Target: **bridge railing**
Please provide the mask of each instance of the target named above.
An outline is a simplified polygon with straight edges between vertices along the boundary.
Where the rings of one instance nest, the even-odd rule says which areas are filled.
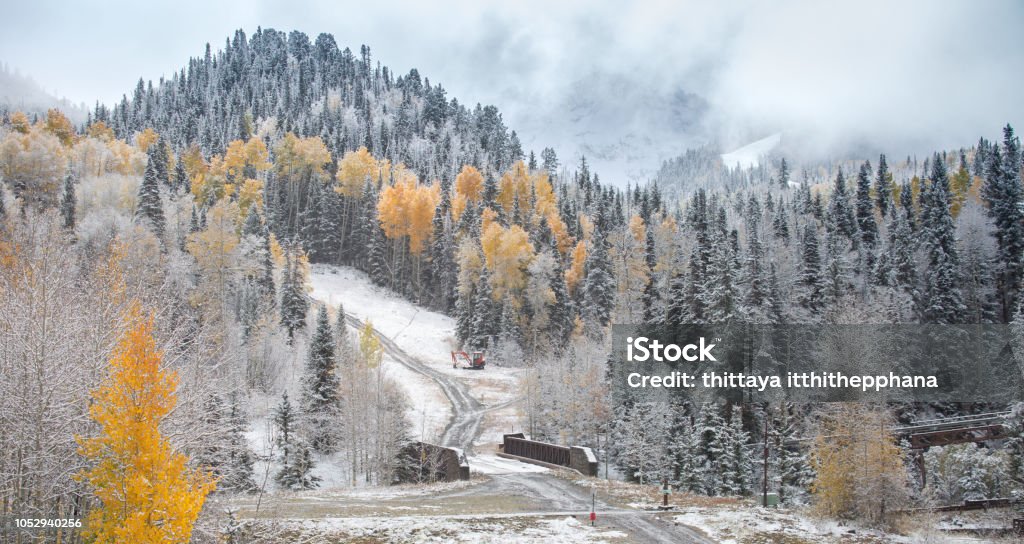
[[[597,475],[598,463],[590,448],[575,446],[564,446],[526,439],[522,433],[503,435],[502,454],[537,461],[544,464],[561,466],[573,469],[585,475],[592,476]]]

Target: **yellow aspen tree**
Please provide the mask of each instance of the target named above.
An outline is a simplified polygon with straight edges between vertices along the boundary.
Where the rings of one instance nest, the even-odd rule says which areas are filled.
[[[453,223],[457,223],[460,219],[467,206],[467,200],[464,195],[456,193],[451,200],[451,216]]]
[[[28,134],[31,127],[31,124],[27,116],[24,112],[18,111],[11,114],[10,119],[11,125],[14,131],[20,134]]]
[[[548,217],[549,224],[551,221],[551,216],[558,214],[556,199],[553,188],[550,182],[547,172],[543,171],[537,171],[532,176],[533,192],[535,196],[535,208],[531,211],[540,216]]]
[[[301,179],[306,179],[324,174],[324,166],[331,161],[330,153],[321,139],[317,136],[301,138],[289,132],[274,149],[275,157],[274,168],[278,175],[285,180],[295,181]]]
[[[481,199],[484,180],[482,175],[478,169],[470,165],[464,165],[455,179],[455,189],[458,194],[463,196],[470,202],[476,203]]]
[[[90,137],[105,142],[109,141],[115,138],[114,130],[102,121],[94,121],[87,129],[86,134]]]
[[[136,147],[143,153],[147,152],[150,146],[157,142],[159,137],[158,133],[152,128],[147,128],[137,134],[136,135]]]
[[[526,285],[526,269],[533,257],[533,247],[529,240],[528,234],[519,225],[514,225],[506,229],[496,222],[492,222],[484,229],[481,240],[481,246],[485,259],[485,264],[491,273],[492,296],[497,300],[511,292],[518,292]]]
[[[511,214],[516,195],[515,194],[515,183],[511,172],[507,172],[500,177],[498,188],[498,192],[496,198],[498,204],[506,214]]]
[[[370,320],[366,320],[359,333],[359,345],[360,353],[364,362],[368,368],[376,368],[381,362],[383,355],[383,348],[380,340],[374,330]]]
[[[409,249],[412,254],[419,255],[424,248],[424,243],[432,234],[432,220],[440,195],[438,185],[419,185],[411,172],[396,169],[396,176],[401,172],[404,179],[384,188],[378,200],[378,218],[386,236],[391,239],[409,236]]]
[[[160,425],[176,404],[177,373],[161,369],[162,353],[156,348],[153,336],[153,317],[143,316],[136,305],[128,315],[127,328],[109,361],[110,375],[100,388],[94,391],[90,417],[102,428],[98,437],[79,439],[80,451],[93,465],[78,477],[88,482],[102,506],[90,512],[86,523],[85,538],[98,544],[130,543],[147,544],[190,541],[193,526],[208,495],[217,485],[210,472],[189,469],[187,456],[175,450],[160,431]]]
[[[246,142],[235,140],[230,142],[224,156],[223,163],[226,177],[233,180],[258,174],[267,170],[271,167],[268,151],[261,138],[251,138]]]
[[[576,245],[572,253],[572,260],[569,268],[565,273],[565,280],[570,293],[574,293],[577,286],[583,278],[584,274],[584,268],[587,254],[586,241],[580,240]]]
[[[338,163],[335,191],[347,197],[361,197],[367,178],[374,182],[380,177],[390,177],[390,166],[389,161],[385,160],[378,162],[363,145],[358,150],[347,152]]]
[[[74,143],[75,135],[75,131],[74,127],[68,118],[59,109],[49,109],[46,118],[44,126],[45,130],[58,138],[64,147],[69,147]]]

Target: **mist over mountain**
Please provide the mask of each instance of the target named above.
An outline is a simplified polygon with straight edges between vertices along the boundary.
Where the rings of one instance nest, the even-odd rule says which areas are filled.
[[[58,108],[76,122],[85,122],[87,115],[84,105],[76,105],[66,98],[57,98],[48,92],[31,77],[16,70],[13,70],[4,62],[0,67],[0,106],[12,110],[17,110],[32,114],[42,114],[51,108]]]
[[[361,7],[358,15],[320,3],[216,5],[185,0],[149,13],[127,2],[97,25],[88,40],[81,40],[77,21],[89,8],[65,6],[45,39],[14,22],[45,19],[48,7],[38,3],[15,4],[0,25],[0,48],[49,88],[60,88],[76,101],[114,103],[138,81],[169,78],[202,42],[219,48],[235,28],[273,27],[334,34],[341,46],[371,45],[377,57],[402,74],[415,67],[466,105],[495,104],[529,151],[552,145],[567,163],[584,153],[591,157],[608,182],[619,184],[657,170],[663,160],[705,143],[727,152],[778,132],[809,158],[920,154],[967,145],[1007,122],[1017,125],[1024,121],[1024,102],[1018,100],[1024,53],[1013,41],[1024,21],[1020,3],[995,1],[979,6],[961,2],[868,2],[845,6],[801,2],[705,4],[690,2],[653,2],[625,7],[615,2],[525,2],[505,6],[456,1],[444,6],[381,2]],[[188,21],[188,25],[143,25],[156,16],[162,21]],[[158,39],[161,47],[124,48],[124,43],[149,43]],[[104,78],[88,78],[101,64]]]

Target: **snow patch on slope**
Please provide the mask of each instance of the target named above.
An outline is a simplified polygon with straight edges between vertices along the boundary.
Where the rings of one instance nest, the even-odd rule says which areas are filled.
[[[776,133],[765,138],[758,140],[733,151],[721,155],[721,159],[724,165],[729,168],[733,168],[739,165],[741,169],[746,169],[754,167],[760,164],[761,158],[769,153],[780,144],[782,135],[781,133]]]

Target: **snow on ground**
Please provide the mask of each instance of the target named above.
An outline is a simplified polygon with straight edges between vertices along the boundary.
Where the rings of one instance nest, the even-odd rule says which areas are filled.
[[[410,404],[407,416],[412,426],[411,435],[416,439],[429,442],[438,442],[452,414],[451,405],[440,389],[432,380],[407,368],[385,354],[384,361],[384,370],[386,375],[390,377],[404,389]]]
[[[754,167],[758,165],[762,157],[766,155],[781,142],[782,133],[776,133],[765,138],[758,140],[733,151],[721,155],[722,163],[729,168],[734,168],[738,164],[743,169]]]
[[[590,526],[572,517],[537,518],[512,516],[501,518],[473,519],[459,519],[424,516],[374,517],[370,518],[333,518],[295,523],[304,533],[321,535],[325,537],[343,537],[348,540],[370,541],[385,540],[389,542],[452,542],[467,543],[500,542],[539,543],[556,542],[568,544],[619,541],[627,537],[624,533]]]
[[[878,531],[842,526],[835,521],[814,519],[789,511],[737,505],[729,508],[717,507],[687,508],[685,513],[674,516],[675,521],[701,530],[711,538],[723,544],[751,542],[819,542],[838,543],[913,542],[912,539]]]
[[[472,463],[471,467],[474,472],[485,474],[535,473],[538,472],[549,472],[547,468],[533,464],[521,462],[517,460],[504,458],[491,455],[480,454],[472,458]]]
[[[384,288],[373,284],[366,274],[349,267],[313,265],[310,280],[313,298],[333,306],[341,303],[345,312],[361,320],[370,320],[374,327],[408,353],[437,370],[456,377],[468,384],[472,395],[486,407],[498,406],[514,401],[521,396],[518,385],[522,369],[503,367],[489,363],[483,372],[452,367],[450,352],[458,348],[455,332],[455,319],[423,308]],[[451,415],[451,408],[437,384],[404,368],[393,375],[399,377],[413,404],[409,412],[413,435],[420,436],[423,426],[430,430],[424,436],[435,435]],[[502,433],[521,431],[521,418],[518,406],[511,405],[490,412],[485,416],[479,444],[483,445],[500,443]],[[424,413],[427,424],[423,425]]]

